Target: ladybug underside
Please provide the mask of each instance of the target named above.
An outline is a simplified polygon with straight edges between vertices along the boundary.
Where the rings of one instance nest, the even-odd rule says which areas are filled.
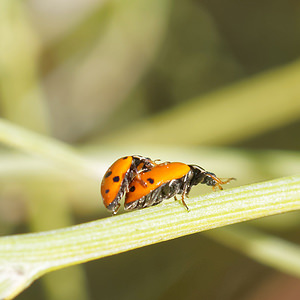
[[[108,210],[112,211],[113,214],[117,213],[118,210],[120,206],[120,202],[123,197],[125,193],[128,188],[128,186],[131,180],[132,180],[132,176],[125,176],[123,181],[122,182],[121,186],[118,192],[116,197],[115,198],[107,207]],[[126,172],[129,173],[130,173],[130,171]]]
[[[191,187],[189,184],[190,178],[192,174],[190,172],[182,178],[172,180],[160,186],[141,198],[129,203],[125,203],[124,206],[125,210],[130,210],[139,209],[156,205],[162,202],[163,200],[172,198],[177,194],[182,194],[184,193],[183,197],[188,195],[190,191]],[[184,202],[183,203],[186,207],[188,209]]]

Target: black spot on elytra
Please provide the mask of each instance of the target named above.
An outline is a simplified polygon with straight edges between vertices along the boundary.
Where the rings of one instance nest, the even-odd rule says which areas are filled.
[[[119,176],[115,176],[113,179],[114,182],[119,182],[120,181],[120,177]]]
[[[106,194],[109,193],[109,189],[106,189],[105,192]]]
[[[155,183],[154,182],[154,179],[152,178],[148,178],[147,181],[151,184]]]
[[[112,171],[109,171],[105,174],[105,178],[109,177],[112,173]]]
[[[135,190],[135,186],[132,186],[129,190],[130,192],[134,192]]]
[[[129,157],[127,156],[122,158],[124,159],[122,160],[125,160]]]

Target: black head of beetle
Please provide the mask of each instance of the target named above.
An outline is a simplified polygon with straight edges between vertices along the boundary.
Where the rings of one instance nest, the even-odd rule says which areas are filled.
[[[191,169],[191,171],[190,171],[192,174],[190,181],[190,185],[192,186],[196,185],[200,183],[205,183],[203,182],[205,179],[206,175],[206,171],[202,168],[200,166],[194,165],[189,165],[189,166]]]
[[[235,180],[235,178],[229,178],[223,181],[219,178],[213,173],[205,170],[199,166],[195,165],[188,165],[191,169],[192,174],[193,174],[191,178],[190,183],[191,186],[199,184],[199,183],[209,185],[207,186],[212,186],[214,189],[217,185],[217,187],[222,190],[223,189],[221,185],[227,183],[232,180]]]

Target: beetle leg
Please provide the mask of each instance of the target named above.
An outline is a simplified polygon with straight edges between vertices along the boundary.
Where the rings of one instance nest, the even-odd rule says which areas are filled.
[[[154,159],[156,160],[152,161],[155,166],[159,165],[159,163],[156,163],[161,161],[161,159]]]
[[[117,213],[120,207],[120,203],[118,203],[115,208],[112,212],[112,215],[118,214]]]
[[[217,182],[217,187],[221,190],[223,190],[223,187],[220,185],[226,184],[231,181],[234,180],[236,180],[236,178],[232,178],[234,177],[225,179],[216,178],[218,179]]]
[[[147,183],[141,179],[141,176],[138,172],[135,178],[135,180],[137,180],[145,189],[147,187]]]
[[[141,184],[144,188],[147,187],[147,183],[141,179],[141,175],[139,174],[144,170],[140,169],[142,170],[138,170],[135,166],[133,170],[135,174],[136,174],[134,178]]]
[[[181,199],[183,204],[188,212],[189,212],[189,209],[187,205],[184,200],[187,193],[188,184],[186,183],[185,182],[183,189],[182,195],[182,199]]]
[[[223,187],[220,185],[226,184],[231,181],[234,180],[236,180],[236,178],[232,178],[222,179],[218,178],[218,177],[211,174],[209,174],[209,178],[210,177],[214,180],[215,184],[216,185],[212,186],[213,190],[215,191],[217,186],[220,189],[218,190],[223,190]]]
[[[163,166],[169,164],[170,162],[168,160],[167,162],[163,162],[159,164],[155,164],[158,165]],[[156,159],[155,161],[157,161]]]

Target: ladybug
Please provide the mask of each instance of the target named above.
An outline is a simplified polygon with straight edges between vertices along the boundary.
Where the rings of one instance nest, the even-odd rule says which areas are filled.
[[[137,178],[135,182],[140,184],[141,186],[146,187],[147,183],[140,179],[140,172],[147,170],[149,170],[156,165],[150,158],[142,157],[144,156],[135,155],[133,156],[126,156],[119,159],[112,164],[107,171],[104,176],[102,180],[101,187],[101,193],[105,207],[109,210],[114,214],[116,214],[120,206],[120,201],[124,194],[128,189],[129,183],[135,178]]]
[[[139,209],[159,204],[161,202],[174,196],[177,201],[175,194],[182,194],[182,202],[188,212],[189,209],[184,200],[188,195],[192,187],[200,183],[205,184],[214,188],[217,187],[221,190],[223,189],[221,185],[227,183],[236,178],[228,178],[223,181],[220,179],[213,173],[206,171],[198,165],[189,165],[178,162],[166,162],[158,165],[140,174],[140,180],[148,183],[146,187],[139,185],[135,179],[129,184],[129,191],[126,195],[125,200],[125,209],[128,210]]]

